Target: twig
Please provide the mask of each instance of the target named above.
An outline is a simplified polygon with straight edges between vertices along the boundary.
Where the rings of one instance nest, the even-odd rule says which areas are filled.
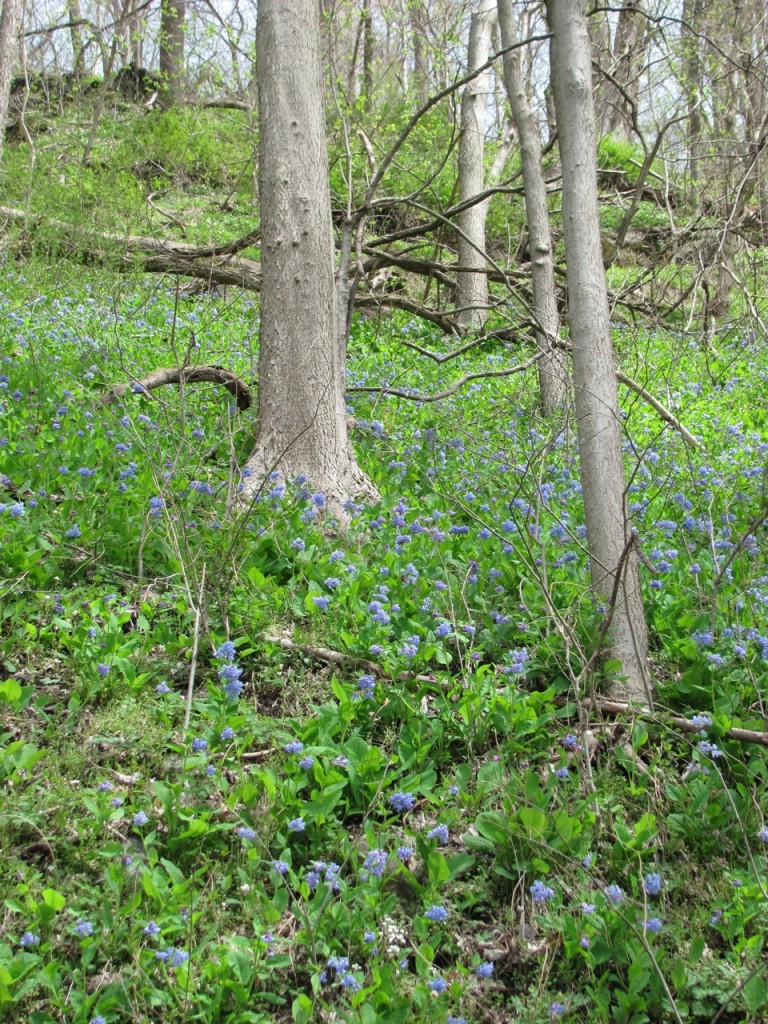
[[[188,729],[190,721],[194,688],[197,656],[198,655],[203,598],[206,572],[206,563],[203,564],[199,592],[195,608],[195,615],[193,631],[193,640],[184,722],[184,731]]]
[[[702,445],[680,422],[664,405],[637,382],[620,371],[616,371],[617,380],[629,388],[637,394],[655,410],[662,419],[673,427],[682,437],[686,443],[695,448],[702,449]]]

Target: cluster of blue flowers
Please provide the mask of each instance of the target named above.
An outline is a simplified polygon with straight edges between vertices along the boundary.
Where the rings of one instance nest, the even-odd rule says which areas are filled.
[[[243,687],[241,679],[243,670],[235,664],[236,650],[234,643],[229,640],[224,642],[214,655],[217,660],[224,663],[219,667],[218,673],[220,678],[224,683],[224,691],[230,700],[235,701],[240,697]]]

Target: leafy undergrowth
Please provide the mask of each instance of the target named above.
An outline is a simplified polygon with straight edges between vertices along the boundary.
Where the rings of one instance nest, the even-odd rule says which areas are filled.
[[[616,332],[624,369],[666,402],[703,443],[692,450],[631,392],[624,396],[630,498],[642,552],[659,712],[650,717],[578,718],[576,700],[604,681],[583,673],[605,612],[590,599],[573,426],[541,422],[535,411],[534,381],[523,376],[477,380],[440,403],[418,402],[466,374],[503,369],[521,354],[497,346],[439,366],[401,345],[402,337],[439,350],[441,340],[400,319],[357,322],[351,353],[349,398],[359,455],[385,497],[375,509],[353,508],[350,534],[333,532],[322,496],[276,476],[247,510],[235,500],[254,425],[215,386],[130,394],[119,405],[98,404],[106,387],[182,361],[221,364],[249,376],[259,311],[247,298],[182,300],[156,282],[69,282],[52,289],[44,268],[6,266],[0,325],[0,536],[3,570],[0,780],[3,786],[0,951],[0,1020],[90,1022],[447,1021],[761,1021],[768,995],[764,966],[768,837],[764,748],[729,737],[730,728],[764,729],[768,654],[765,417],[768,365],[762,341],[725,333],[703,351],[687,337]],[[381,398],[361,390],[384,383],[410,396]],[[669,712],[695,720],[698,732],[677,726]]]

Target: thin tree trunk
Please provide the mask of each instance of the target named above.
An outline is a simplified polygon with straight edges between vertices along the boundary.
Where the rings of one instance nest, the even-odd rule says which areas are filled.
[[[599,226],[595,135],[590,50],[584,0],[547,0],[548,17],[553,34],[551,63],[563,176],[563,226],[567,265],[567,284],[572,348],[576,415],[587,532],[595,596],[611,617],[607,638],[608,654],[622,663],[622,680],[612,684],[612,696],[644,704],[652,701],[647,662],[647,634],[636,554],[628,521],[618,399]]]
[[[540,329],[537,333],[537,345],[544,354],[538,365],[540,397],[543,412],[547,415],[564,406],[568,398],[568,373],[565,353],[553,344],[559,336],[559,319],[556,296],[552,242],[548,214],[546,189],[541,161],[541,141],[538,123],[529,103],[522,70],[522,50],[518,48],[504,53],[504,78],[512,115],[519,137],[526,215],[528,226],[532,273],[533,308]],[[502,47],[506,49],[519,41],[519,35],[512,0],[497,0]]]
[[[376,490],[357,464],[348,434],[345,395],[345,367],[338,342],[337,295],[334,279],[334,248],[325,125],[323,77],[321,64],[319,7],[316,0],[259,0],[257,40],[261,127],[259,160],[262,244],[261,325],[259,348],[259,410],[257,443],[247,465],[252,475],[245,480],[245,499],[255,496],[268,474],[277,469],[289,480],[301,475],[327,497],[328,507],[343,520],[345,498],[376,499]]]
[[[2,9],[0,16],[0,159],[2,155],[10,96],[10,91],[14,67],[18,52],[19,36],[23,6],[22,0],[3,0]]]
[[[461,233],[458,242],[458,260],[461,267],[471,268],[457,273],[457,294],[458,320],[464,330],[481,329],[486,319],[488,303],[488,286],[486,273],[478,272],[485,269],[485,229],[487,201],[472,206],[459,215],[457,222]],[[461,113],[461,133],[458,158],[459,202],[465,202],[484,190],[484,143],[490,75],[484,72],[467,85],[462,96]],[[493,26],[496,16],[494,0],[479,0],[477,9],[472,15],[469,41],[468,68],[470,72],[483,65],[489,58]]]
[[[701,40],[692,29],[701,25],[702,0],[684,0],[682,16],[681,39],[683,50],[683,86],[687,109],[687,127],[688,165],[691,188],[691,199],[696,195],[701,171],[700,160],[702,125],[701,102],[702,80]]]
[[[425,37],[420,18],[422,13],[420,4],[414,2],[409,5],[409,13],[414,60],[413,71],[413,82],[416,102],[418,106],[423,106],[428,101],[430,88],[429,73],[429,60]]]
[[[162,109],[168,109],[182,101],[184,74],[185,26],[186,0],[162,0],[161,12],[159,56],[159,65],[162,85],[157,99]]]
[[[373,100],[373,67],[375,38],[373,30],[373,23],[370,0],[363,0],[363,10],[362,14],[363,24],[363,99],[366,110],[370,110]]]

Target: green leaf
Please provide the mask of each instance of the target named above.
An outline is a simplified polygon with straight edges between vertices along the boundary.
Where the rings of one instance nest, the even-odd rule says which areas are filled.
[[[670,975],[672,981],[677,991],[681,991],[684,990],[687,984],[687,974],[682,960],[678,959],[674,964],[671,970]]]
[[[475,825],[479,835],[495,844],[504,843],[508,837],[508,829],[506,820],[504,816],[498,812],[494,811],[482,812],[476,818]]]
[[[750,1013],[756,1014],[761,1011],[764,1011],[768,1003],[768,983],[761,973],[755,972],[743,986],[742,993],[745,1003]]]
[[[22,687],[15,679],[8,679],[0,684],[0,700],[4,700],[11,705],[15,705],[20,699],[22,695]]]
[[[181,834],[179,838],[184,838],[197,836],[205,834],[209,828],[208,823],[204,820],[200,818],[193,818],[187,821],[187,829]]]
[[[538,808],[530,807],[521,807],[518,812],[518,817],[528,835],[532,838],[542,838],[548,830],[549,822],[547,814]]]
[[[692,941],[688,958],[688,962],[692,964],[696,963],[701,957],[706,946],[705,940],[703,936],[698,936]]]
[[[476,863],[476,858],[464,853],[461,853],[447,858],[447,863],[450,873],[449,880],[453,880],[460,874],[470,869]]]
[[[43,903],[56,912],[62,911],[66,903],[66,898],[55,890],[51,889],[44,889],[42,895]]]
[[[436,850],[432,850],[427,854],[426,863],[429,881],[434,885],[437,886],[448,880],[451,876],[451,872],[444,856]]]
[[[292,1005],[292,1015],[294,1024],[308,1024],[312,1011],[312,1001],[302,992],[294,1001]]]

